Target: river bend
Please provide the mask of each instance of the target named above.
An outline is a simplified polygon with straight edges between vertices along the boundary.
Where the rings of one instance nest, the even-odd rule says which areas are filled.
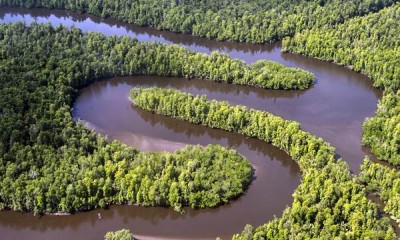
[[[171,151],[189,144],[219,144],[236,149],[250,160],[255,169],[255,177],[250,187],[242,197],[224,206],[214,209],[194,210],[186,208],[186,214],[175,213],[172,209],[129,206],[113,206],[107,210],[100,209],[68,216],[53,216],[35,217],[30,213],[0,212],[0,232],[5,239],[101,239],[106,231],[128,228],[138,236],[145,239],[172,238],[208,239],[220,236],[227,240],[234,233],[240,232],[247,222],[257,226],[281,215],[283,209],[293,201],[291,195],[299,183],[301,174],[298,167],[288,155],[272,146],[256,139],[250,139],[234,133],[204,127],[149,113],[132,106],[128,98],[130,88],[139,86],[146,87],[154,86],[177,89],[196,94],[207,94],[210,99],[224,100],[235,105],[239,104],[267,111],[282,118],[299,121],[304,129],[329,142],[337,149],[337,153],[347,161],[353,173],[357,173],[365,155],[370,155],[367,149],[361,146],[362,123],[366,118],[374,115],[377,102],[383,93],[372,87],[372,83],[367,77],[335,64],[288,53],[281,53],[280,44],[256,45],[227,42],[221,42],[121,23],[112,19],[103,19],[84,14],[76,14],[68,11],[32,9],[1,8],[0,13],[0,23],[17,21],[46,23],[50,22],[54,26],[61,24],[70,27],[74,26],[83,30],[100,32],[106,35],[127,35],[136,38],[140,41],[157,41],[169,44],[178,44],[198,52],[222,51],[249,64],[261,59],[274,60],[287,66],[303,68],[315,74],[317,80],[315,86],[306,91],[286,91],[268,90],[197,80],[146,76],[132,77],[115,77],[111,79],[97,82],[82,90],[73,107],[73,116],[83,121],[89,127],[107,136],[143,150],[159,151],[164,150]],[[101,214],[102,220],[98,222],[97,213]]]

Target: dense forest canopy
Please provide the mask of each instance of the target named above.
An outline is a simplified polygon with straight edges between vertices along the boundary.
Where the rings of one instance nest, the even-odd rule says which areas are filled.
[[[210,127],[236,132],[268,142],[286,152],[298,163],[303,174],[301,183],[293,195],[294,199],[292,206],[287,208],[281,217],[255,229],[250,226],[246,227],[242,233],[234,236],[234,239],[310,239],[314,238],[323,239],[395,239],[395,234],[385,218],[379,219],[376,205],[366,198],[366,190],[351,175],[347,165],[343,160],[335,158],[335,149],[322,140],[302,130],[297,122],[285,120],[269,113],[240,106],[233,106],[225,102],[210,100],[204,95],[198,96],[171,89],[149,88],[143,89],[137,88],[131,90],[131,97],[136,105],[145,110]]]
[[[370,76],[373,80],[375,86],[390,91],[395,91],[400,88],[400,3],[385,9],[375,14],[371,14],[364,17],[358,17],[345,22],[345,23],[334,26],[318,28],[303,31],[292,38],[286,38],[283,42],[283,50],[288,51],[295,52],[312,56],[327,60],[332,60],[338,63],[348,66],[357,71],[360,71]]]
[[[377,117],[369,120],[364,127],[363,143],[372,148],[372,152],[380,158],[399,165],[400,144],[397,138],[399,130],[399,113],[387,113],[385,104],[397,98],[397,90],[400,86],[400,50],[399,27],[400,5],[394,0],[345,1],[337,0],[300,1],[296,0],[270,1],[253,0],[215,1],[174,1],[134,1],[126,0],[112,1],[106,0],[102,1],[92,0],[71,1],[65,0],[58,1],[46,0],[36,1],[0,0],[0,6],[15,6],[57,8],[89,13],[104,17],[114,17],[122,21],[164,29],[224,40],[251,42],[268,42],[284,39],[283,50],[300,53],[343,64],[372,77],[376,86],[386,89],[385,99],[378,109]],[[312,77],[303,75],[292,79],[289,74],[275,74],[277,81],[262,70],[255,79],[251,74],[246,77],[258,80],[252,82],[243,77],[236,83],[254,85],[268,88],[305,89],[313,82]],[[233,81],[229,70],[219,76],[221,81]],[[212,73],[202,73],[196,75],[203,78],[211,77]],[[236,75],[243,71],[239,68],[234,68],[239,70]],[[286,79],[284,84],[279,79]],[[268,80],[265,85],[264,76]],[[388,119],[380,117],[385,115]],[[301,79],[299,84],[296,79]],[[185,76],[193,76],[186,73]]]
[[[366,185],[368,190],[377,195],[386,203],[385,211],[395,219],[400,220],[400,193],[399,189],[400,177],[398,169],[400,165],[400,4],[396,4],[376,13],[348,20],[342,24],[303,31],[292,38],[287,38],[283,43],[283,48],[287,51],[292,51],[339,63],[366,74],[372,78],[375,86],[384,89],[384,96],[380,102],[375,116],[366,120],[363,125],[363,133],[362,142],[367,146],[371,147],[372,153],[376,155],[379,159],[384,160],[397,167],[397,171],[376,163],[372,163],[367,160],[363,164],[360,179],[362,183]]]
[[[141,153],[118,142],[107,142],[105,138],[95,134],[73,120],[70,107],[79,87],[84,86],[99,78],[125,74],[152,74],[181,76],[184,66],[190,67],[190,61],[183,62],[181,55],[197,58],[193,61],[209,64],[206,71],[218,72],[211,64],[213,58],[217,58],[220,64],[236,62],[223,55],[220,59],[217,53],[212,56],[190,52],[180,47],[153,43],[138,43],[137,40],[125,37],[106,37],[100,34],[90,33],[85,35],[78,29],[69,30],[61,26],[55,29],[48,25],[34,24],[28,27],[21,23],[0,25],[0,207],[38,213],[62,211],[71,212],[86,210],[113,203],[133,203],[148,206],[172,206],[180,212],[182,206],[201,207],[213,207],[226,202],[242,193],[249,183],[252,172],[250,164],[235,152],[218,146],[198,147],[189,147],[173,153]],[[236,61],[243,69],[248,66]]]
[[[378,105],[378,109],[375,116],[367,120],[364,124],[363,129],[364,131],[362,140],[364,144],[371,147],[373,153],[380,159],[388,161],[389,163],[398,167],[400,166],[400,89],[396,92],[391,93],[388,90]]]
[[[25,27],[21,24],[0,25],[0,134],[0,172],[1,176],[0,201],[1,207],[39,212],[60,210],[75,211],[103,205],[107,202],[129,201],[123,197],[125,193],[115,186],[113,177],[107,182],[105,164],[109,161],[117,166],[124,158],[133,161],[150,158],[157,162],[168,153],[142,153],[116,142],[110,143],[71,120],[70,107],[78,88],[88,84],[101,77],[120,75],[150,74],[168,76],[194,77],[222,82],[277,89],[307,89],[314,81],[312,74],[298,69],[289,69],[276,63],[261,61],[250,66],[219,53],[210,55],[198,54],[179,47],[153,43],[141,44],[130,38],[105,37],[99,34],[84,35],[77,29],[68,30],[41,25]],[[85,0],[75,1],[65,0],[0,0],[0,6],[46,7],[86,12],[103,17],[113,17],[125,22],[223,40],[257,43],[271,42],[284,39],[282,49],[340,63],[370,76],[376,86],[385,90],[383,98],[378,107],[377,115],[364,123],[363,143],[371,148],[374,154],[393,165],[400,166],[400,5],[394,0],[345,1],[335,0],[302,1],[294,0],[175,1]],[[394,233],[385,218],[379,219],[376,207],[366,197],[366,191],[373,191],[388,203],[384,210],[399,220],[399,171],[366,160],[358,179],[352,177],[344,161],[335,159],[334,149],[324,142],[303,131],[297,123],[284,120],[260,111],[209,100],[204,96],[192,96],[174,90],[148,89],[133,91],[132,97],[141,108],[195,123],[237,132],[269,142],[285,151],[299,163],[303,173],[302,182],[295,192],[293,205],[285,210],[282,216],[258,228],[247,226],[235,239],[267,238],[278,239],[334,238],[347,239],[395,239]],[[168,193],[162,200],[135,194],[143,205],[156,205],[166,201],[179,210],[183,204],[192,205],[188,200],[170,201]],[[234,170],[244,173],[239,178],[232,178],[233,172],[228,173],[233,182],[242,181],[233,195],[248,184],[249,164],[242,160],[242,165]],[[241,159],[236,153],[210,146],[209,151],[227,152],[235,161]],[[176,158],[200,149],[189,148],[177,153]],[[143,183],[145,191],[154,192],[154,185]],[[81,181],[78,189],[69,187],[68,182]],[[104,182],[94,182],[91,178],[98,178],[100,173]],[[62,193],[53,186],[64,186]],[[212,206],[209,196],[204,202]],[[219,203],[227,201],[222,195]],[[59,178],[50,174],[56,172]]]
[[[378,106],[377,115],[367,120],[364,124],[363,143],[371,148],[373,153],[380,159],[385,160],[396,166],[400,166],[400,4],[396,4],[379,12],[362,17],[358,17],[347,21],[342,24],[332,27],[316,28],[304,31],[293,38],[286,39],[283,43],[284,50],[292,51],[316,57],[327,60],[332,60],[336,62],[350,67],[357,71],[360,71],[370,76],[374,82],[374,85],[385,90],[384,95]]]
[[[373,163],[367,159],[365,159],[364,163],[361,167],[361,172],[359,178],[360,181],[367,186],[367,189],[372,192],[379,195],[381,199],[386,203],[385,211],[395,218],[396,220],[400,220],[400,172],[378,163]]]
[[[262,43],[276,41],[314,27],[333,26],[355,16],[361,16],[371,12],[376,12],[385,7],[394,4],[397,0],[353,0],[349,1],[337,0],[243,0],[224,1],[204,0],[187,0],[183,1],[175,0],[117,0],[81,0],[77,1],[65,0],[0,0],[0,6],[8,6],[41,7],[73,10],[79,12],[85,12],[104,17],[113,17],[125,22],[138,24],[144,26],[151,26],[156,28],[195,35],[220,40],[229,40],[241,42]]]

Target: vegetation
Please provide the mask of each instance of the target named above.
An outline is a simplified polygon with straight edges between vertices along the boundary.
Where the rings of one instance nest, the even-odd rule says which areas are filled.
[[[307,89],[315,79],[310,73],[296,69],[289,69],[273,62],[261,61],[250,66],[219,53],[208,55],[191,52],[179,47],[153,43],[143,44],[128,38],[107,37],[92,33],[84,36],[79,30],[37,25],[25,27],[21,24],[0,25],[0,148],[0,207],[39,212],[50,211],[78,211],[121,201],[148,205],[172,205],[179,211],[184,204],[197,207],[210,206],[225,202],[247,186],[250,166],[235,153],[210,146],[204,150],[192,146],[173,154],[161,153],[140,153],[117,142],[109,143],[72,120],[70,113],[70,106],[78,88],[88,84],[98,78],[119,75],[151,74],[155,75],[193,77],[222,82],[277,89]],[[366,121],[364,127],[363,143],[371,147],[374,154],[396,166],[400,166],[400,39],[400,5],[393,0],[349,1],[330,0],[306,1],[285,0],[281,1],[238,0],[230,1],[97,1],[93,0],[67,1],[44,0],[40,1],[0,0],[0,6],[17,6],[68,9],[104,17],[115,17],[122,21],[222,40],[259,43],[275,41],[284,38],[282,49],[336,62],[368,75],[373,79],[374,85],[386,91],[378,107],[377,116]],[[367,190],[375,191],[387,204],[384,210],[399,219],[399,175],[397,171],[365,161],[358,181],[352,178],[346,164],[340,159],[335,159],[335,150],[326,143],[301,129],[298,123],[281,119],[270,114],[241,106],[231,106],[225,102],[210,101],[204,96],[194,96],[173,90],[149,89],[135,89],[131,92],[135,103],[145,109],[195,123],[237,132],[269,142],[288,153],[299,164],[303,174],[302,182],[295,192],[293,205],[286,209],[282,216],[256,229],[248,225],[235,239],[306,239],[310,238],[331,239],[395,239],[395,234],[385,218],[379,219],[376,206],[365,197]],[[195,192],[189,183],[196,182],[196,172],[190,172],[192,161],[180,161],[181,157],[196,153],[205,159],[223,152],[230,155],[231,163],[219,162],[209,166],[205,160],[201,163],[215,171],[225,166],[236,171],[227,172],[231,184],[238,184],[233,190],[221,193],[221,189],[228,189],[216,179],[210,179],[214,184],[201,186],[207,194]],[[157,165],[160,161],[167,165],[169,160],[180,175],[168,178],[166,165]],[[126,191],[129,181],[138,175],[144,176]],[[154,166],[158,173],[144,167]],[[168,183],[163,185],[164,177]]]
[[[342,24],[330,27],[316,28],[304,31],[291,38],[286,38],[283,42],[283,50],[287,51],[291,51],[316,57],[326,60],[332,60],[335,62],[349,66],[356,71],[360,71],[370,76],[374,81],[375,86],[382,88],[389,91],[400,89],[400,41],[399,36],[400,26],[400,3],[374,14],[371,14],[367,16],[354,18]]]
[[[164,115],[198,124],[240,133],[250,137],[254,137],[267,142],[283,150],[299,163],[301,169],[316,168],[322,168],[330,161],[334,161],[334,148],[330,146],[321,139],[316,138],[310,134],[301,130],[300,126],[297,122],[285,120],[263,111],[248,109],[244,106],[231,106],[226,102],[217,101],[215,100],[209,101],[205,95],[199,96],[195,96],[172,89],[149,88],[145,89],[137,88],[131,89],[131,97],[136,105],[145,110],[155,112]],[[316,152],[320,155],[318,159],[312,158]],[[314,146],[309,149],[309,145]]]
[[[395,93],[386,92],[384,96],[378,105],[377,113],[375,117],[369,119],[365,122],[363,127],[364,131],[363,139],[363,143],[371,147],[373,153],[380,159],[385,160],[396,166],[400,166],[400,90]]]
[[[384,89],[384,95],[379,104],[376,116],[367,120],[363,126],[363,144],[370,147],[372,151],[379,159],[387,161],[396,167],[400,167],[400,37],[400,4],[398,3],[377,13],[349,20],[339,25],[308,30],[284,40],[283,44],[285,51],[293,51],[327,60],[331,60],[366,74],[372,78],[375,86]],[[397,219],[400,219],[400,179],[400,173],[396,170],[366,160],[363,165],[360,180],[372,191],[377,193],[386,204],[385,211]]]
[[[138,24],[144,26],[150,26],[171,31],[191,34],[203,37],[242,42],[261,43],[276,41],[288,36],[292,36],[306,29],[310,29],[314,27],[333,26],[355,16],[364,15],[370,12],[375,12],[396,2],[395,0],[371,0],[367,1],[359,0],[344,1],[340,0],[274,0],[270,1],[256,0],[244,0],[222,1],[205,0],[201,1],[191,0],[180,1],[176,0],[166,0],[162,1],[152,0],[141,1],[121,0],[117,2],[110,0],[82,0],[78,1],[62,0],[0,0],[0,6],[44,7],[49,8],[67,9],[79,12],[85,12],[104,17],[113,17],[125,22]]]
[[[130,231],[126,229],[122,229],[114,232],[107,232],[105,236],[104,235],[104,240],[135,240],[134,236],[133,235]]]
[[[383,165],[377,163],[373,163],[366,158],[361,168],[361,172],[359,178],[362,183],[366,185],[368,190],[378,194],[383,201],[387,203],[384,210],[398,220],[400,220],[400,172]]]
[[[385,9],[377,13],[352,19],[344,23],[333,27],[317,28],[297,34],[294,38],[288,38],[283,42],[284,50],[300,53],[313,56],[327,60],[332,60],[338,63],[349,66],[355,70],[360,71],[370,76],[374,80],[374,85],[385,90],[385,94],[378,107],[377,116],[365,122],[364,127],[363,143],[372,148],[372,152],[379,158],[388,161],[394,165],[400,166],[400,91],[400,40],[399,36],[400,28],[400,3]]]
[[[241,194],[248,184],[252,173],[250,164],[235,152],[217,146],[199,147],[188,147],[174,153],[140,153],[136,150],[117,142],[108,143],[106,139],[90,131],[72,119],[70,106],[76,94],[78,87],[86,85],[98,78],[119,74],[179,74],[172,69],[162,71],[164,66],[161,62],[172,64],[182,53],[195,54],[175,46],[168,47],[161,44],[139,44],[135,39],[113,37],[109,38],[93,33],[84,36],[78,29],[67,30],[63,27],[53,28],[49,25],[32,24],[29,28],[19,23],[0,25],[0,207],[38,213],[62,211],[67,212],[81,211],[104,206],[113,203],[131,203],[149,206],[172,206],[179,211],[184,204],[193,207],[213,207]],[[206,55],[199,55],[204,59],[211,58]],[[156,58],[162,56],[161,60]]]
[[[361,185],[351,176],[347,165],[342,159],[335,159],[335,149],[323,141],[302,130],[299,124],[293,121],[284,120],[269,113],[240,106],[232,106],[227,103],[213,100],[209,101],[206,96],[195,96],[175,90],[162,89],[156,88],[140,89],[136,88],[131,90],[131,97],[136,105],[146,110],[195,123],[236,132],[271,143],[286,152],[298,163],[303,174],[302,181],[293,196],[294,200],[292,207],[286,209],[282,216],[256,229],[248,225],[241,234],[236,235],[233,239],[308,239],[312,238],[327,239],[395,239],[395,234],[385,218],[379,219],[376,205],[366,198],[365,188]]]

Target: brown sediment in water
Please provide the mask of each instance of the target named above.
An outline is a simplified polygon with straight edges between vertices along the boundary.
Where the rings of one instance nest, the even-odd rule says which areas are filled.
[[[233,233],[240,232],[246,223],[260,225],[282,214],[282,210],[292,202],[292,195],[300,180],[299,168],[286,154],[270,145],[256,139],[250,139],[237,134],[196,125],[146,112],[133,106],[129,99],[129,90],[133,87],[148,87],[153,86],[179,89],[196,94],[206,94],[211,99],[225,100],[231,103],[268,111],[275,115],[300,122],[305,130],[331,143],[349,164],[352,171],[356,174],[368,150],[361,146],[362,123],[366,117],[373,116],[376,109],[376,104],[382,93],[373,87],[371,81],[365,76],[334,64],[294,54],[281,53],[280,44],[254,45],[229,42],[218,42],[187,35],[183,35],[120,23],[112,19],[104,19],[62,11],[35,9],[0,9],[0,22],[11,22],[23,19],[28,21],[50,22],[54,25],[61,23],[70,26],[74,25],[84,31],[98,31],[108,35],[128,35],[137,38],[141,41],[159,41],[183,45],[195,51],[209,53],[215,50],[225,52],[234,58],[239,58],[248,63],[263,59],[278,61],[286,66],[303,68],[315,74],[317,79],[315,86],[306,91],[288,91],[266,90],[250,87],[230,85],[206,81],[147,76],[137,77],[118,77],[97,82],[82,90],[74,105],[73,115],[86,123],[90,127],[112,139],[117,139],[143,150],[164,150],[173,151],[187,144],[219,144],[237,149],[240,153],[249,159],[256,170],[254,181],[244,195],[237,200],[215,209],[205,209],[201,210],[185,209],[186,214],[180,214],[166,208],[150,208],[134,206],[112,206],[107,210],[102,209],[66,216],[44,216],[40,218],[28,214],[6,211],[0,213],[0,231],[5,239],[101,239],[107,231],[128,228],[142,238],[171,238],[211,239],[220,236],[227,240]],[[101,214],[102,220],[98,221],[97,213]]]

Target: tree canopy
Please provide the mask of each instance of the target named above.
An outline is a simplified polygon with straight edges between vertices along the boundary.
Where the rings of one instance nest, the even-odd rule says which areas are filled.
[[[180,179],[172,178],[167,193],[157,180],[162,174],[151,175],[140,163],[153,159],[156,163],[173,159],[179,162],[179,156],[192,153],[205,152],[227,152],[231,159],[241,159],[237,154],[217,147],[208,147],[205,151],[190,147],[174,154],[160,153],[142,153],[116,142],[110,143],[72,120],[70,108],[78,89],[100,78],[118,75],[136,75],[143,74],[195,78],[275,89],[307,89],[314,81],[314,75],[301,70],[288,68],[268,61],[261,61],[249,66],[220,53],[210,55],[195,53],[179,47],[155,43],[141,43],[126,37],[105,37],[99,34],[82,34],[78,29],[52,28],[47,25],[33,25],[27,28],[21,24],[0,25],[0,177],[0,207],[39,212],[84,210],[114,202],[135,202],[144,205],[168,204],[179,210],[183,204],[197,207],[210,206],[226,202],[228,198],[243,190],[248,183],[246,178],[235,178],[232,171],[227,173],[234,184],[241,182],[232,192],[226,191],[216,199],[214,192],[205,186],[207,194],[191,195],[191,189],[180,188]],[[293,0],[175,1],[45,0],[40,1],[0,0],[0,6],[46,7],[86,12],[103,17],[113,17],[122,21],[221,40],[257,43],[271,42],[283,39],[283,51],[296,52],[345,65],[370,76],[376,86],[385,90],[384,96],[378,107],[377,116],[369,119],[364,124],[363,144],[371,147],[373,154],[395,166],[400,166],[400,75],[399,4],[395,0],[347,1],[334,0],[302,1]],[[379,219],[376,207],[365,196],[367,191],[374,191],[387,202],[386,211],[399,219],[398,171],[366,161],[359,179],[353,178],[343,160],[335,158],[335,150],[323,141],[302,130],[298,123],[281,119],[270,114],[241,106],[231,106],[224,102],[210,101],[204,96],[193,96],[170,90],[148,89],[132,91],[132,97],[138,105],[145,109],[195,123],[237,132],[269,142],[287,152],[300,165],[303,175],[302,182],[295,192],[293,205],[285,210],[282,216],[258,228],[247,226],[235,239],[267,238],[378,239],[393,239],[395,234],[384,218]],[[126,179],[134,179],[135,174],[142,174],[146,174],[133,192],[125,192]],[[250,166],[244,161],[240,168],[232,168],[247,176]],[[121,175],[118,163],[124,168],[134,166]],[[150,178],[158,184],[151,185]]]
[[[104,235],[104,240],[135,240],[134,236],[133,235],[130,231],[126,229],[122,229],[114,232],[107,232],[105,236]]]
[[[78,88],[86,85],[99,78],[125,74],[141,74],[180,75],[183,69],[173,69],[172,65],[182,67],[183,61],[179,56],[186,54],[192,57],[208,61],[215,56],[194,53],[179,47],[153,43],[138,44],[137,40],[125,37],[105,37],[100,34],[90,33],[85,35],[78,29],[69,30],[63,27],[53,28],[49,25],[34,24],[28,27],[21,23],[0,25],[0,209],[9,209],[39,213],[52,212],[73,212],[87,210],[115,203],[129,203],[147,206],[172,206],[179,212],[184,205],[195,208],[214,207],[240,195],[248,185],[252,174],[250,163],[236,152],[219,146],[195,147],[188,147],[173,153],[140,152],[119,142],[109,142],[103,137],[89,130],[71,117],[71,105],[77,93]],[[233,60],[224,56],[220,63]],[[186,66],[190,66],[187,60]]]
[[[400,172],[378,163],[372,163],[367,157],[361,167],[361,172],[359,178],[360,182],[366,185],[368,190],[375,194],[378,194],[381,199],[386,203],[384,210],[392,216],[397,220],[400,221]]]
[[[0,6],[37,7],[43,7],[53,9],[67,9],[79,12],[84,12],[103,17],[113,17],[121,21],[138,24],[142,26],[149,26],[161,29],[190,34],[220,40],[228,40],[240,42],[259,43],[273,42],[314,27],[333,26],[355,16],[361,16],[371,12],[375,12],[398,1],[392,0],[353,0],[349,1],[335,0],[271,0],[267,1],[261,0],[240,0],[222,1],[204,0],[200,1],[194,0],[181,1],[177,0],[117,0],[82,0],[78,1],[62,0],[0,0]]]
[[[283,41],[283,48],[287,51],[292,51],[335,62],[344,65],[368,75],[373,81],[375,86],[384,90],[384,97],[380,100],[375,116],[366,120],[363,125],[363,133],[362,140],[363,144],[371,148],[372,153],[380,159],[388,162],[398,168],[400,164],[400,33],[400,4],[397,3],[378,12],[361,17],[356,17],[334,26],[329,26],[303,31],[292,38],[288,38]],[[366,161],[362,168],[361,179],[370,191],[377,192],[383,201],[388,201],[384,210],[399,220],[399,193],[395,184],[398,174],[386,167]]]
[[[204,95],[198,96],[171,89],[149,88],[144,89],[136,88],[131,90],[131,97],[136,105],[145,110],[210,127],[236,132],[268,142],[289,154],[299,165],[303,175],[301,183],[293,195],[293,204],[284,211],[282,216],[255,229],[248,225],[241,234],[234,235],[234,239],[310,239],[314,238],[325,239],[396,239],[392,228],[384,218],[379,218],[377,206],[367,199],[365,187],[358,183],[351,175],[347,164],[341,159],[335,159],[335,149],[322,140],[302,130],[297,122],[285,120],[263,111],[247,108],[243,106],[233,106],[225,102],[210,100]]]
[[[364,125],[363,143],[372,148],[372,152],[379,158],[388,161],[392,164],[396,165],[400,165],[400,90],[400,4],[396,4],[377,13],[355,18],[333,27],[317,28],[305,31],[292,38],[285,39],[283,43],[283,48],[287,51],[292,51],[316,57],[327,60],[332,60],[338,63],[348,66],[357,71],[363,72],[372,78],[375,86],[384,89],[385,93],[383,98],[379,104],[376,116],[366,121]]]

